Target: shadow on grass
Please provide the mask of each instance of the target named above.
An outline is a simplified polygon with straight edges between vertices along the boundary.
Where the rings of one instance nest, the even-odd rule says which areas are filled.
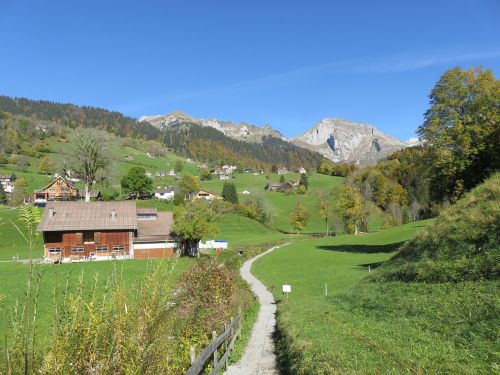
[[[329,245],[317,246],[318,249],[324,250],[344,252],[357,253],[388,253],[396,251],[405,241],[383,245]]]
[[[376,262],[370,263],[360,264],[356,266],[365,269],[369,267],[373,270],[374,269],[378,268],[380,266],[385,262],[381,261],[380,262]]]

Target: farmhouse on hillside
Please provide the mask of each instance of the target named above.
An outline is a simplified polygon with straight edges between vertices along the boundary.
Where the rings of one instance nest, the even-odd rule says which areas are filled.
[[[209,192],[203,191],[197,191],[199,192],[195,192],[188,194],[185,195],[185,200],[205,199],[206,200],[211,201],[216,200],[220,200],[224,199],[220,196]]]
[[[277,174],[284,174],[289,173],[288,169],[286,167],[281,167],[283,168],[279,168],[277,171]]]
[[[172,257],[176,255],[177,237],[172,233],[173,223],[173,217],[172,212],[159,212],[155,209],[137,208],[135,202],[126,201],[120,202],[47,202],[37,231],[43,232],[44,248],[44,255],[48,260],[66,262],[71,261],[156,258]]]
[[[81,196],[79,190],[70,182],[65,179],[61,176],[59,176],[53,180],[53,181],[43,188],[34,191],[34,197],[35,203],[45,202],[52,201],[71,201],[80,200]]]
[[[175,189],[171,188],[167,188],[163,189],[159,189],[154,192],[155,197],[160,200],[170,200],[174,198],[175,194]]]
[[[0,176],[0,183],[3,189],[6,193],[12,193],[14,189],[14,184],[11,177],[9,176]]]

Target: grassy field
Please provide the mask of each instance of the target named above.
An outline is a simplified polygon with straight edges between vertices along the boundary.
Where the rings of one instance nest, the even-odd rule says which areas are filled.
[[[222,217],[218,223],[219,231],[217,238],[229,241],[229,245],[232,247],[239,245],[257,245],[265,243],[278,242],[288,239],[289,235],[284,234],[266,227],[254,220],[234,214],[230,214]]]
[[[325,226],[324,221],[319,218],[317,203],[317,194],[319,191],[330,192],[335,187],[341,184],[344,178],[328,176],[317,173],[309,173],[309,192],[305,195],[291,195],[279,192],[273,192],[265,191],[264,188],[267,183],[279,182],[280,177],[276,174],[270,174],[266,175],[260,174],[256,176],[250,173],[244,173],[242,174],[236,174],[234,178],[229,181],[235,184],[239,193],[247,189],[251,193],[247,196],[239,194],[240,201],[244,201],[248,197],[257,197],[262,199],[266,208],[271,215],[270,220],[270,225],[275,228],[285,231],[293,231],[289,221],[289,216],[295,205],[298,200],[302,202],[309,212],[310,216],[308,224],[304,229],[304,233],[311,232],[325,232]],[[220,195],[225,180],[209,180],[203,182],[203,188],[209,191]],[[300,174],[294,173],[290,173],[285,175],[287,181],[300,178]]]
[[[412,238],[420,228],[433,223],[426,220],[362,236],[344,236],[298,242],[275,251],[254,264],[252,272],[271,288],[278,303],[278,324],[280,335],[278,349],[281,361],[291,373],[310,374],[341,373],[387,374],[418,373],[467,374],[494,373],[496,332],[497,324],[498,282],[483,282],[430,284],[396,282],[382,283],[362,280],[369,276],[368,265],[375,273],[378,265],[388,259],[402,241]],[[293,285],[288,302],[283,299],[280,286],[286,283]],[[325,284],[329,294],[325,296]]]
[[[85,285],[91,285],[95,277],[98,277],[98,292],[104,289],[108,278],[115,271],[121,274],[125,285],[130,285],[134,282],[141,279],[149,268],[163,262],[177,262],[174,269],[173,278],[177,277],[197,260],[190,258],[181,258],[168,260],[144,260],[110,261],[53,265],[36,265],[33,273],[41,275],[40,292],[38,303],[38,321],[39,337],[42,338],[50,333],[51,317],[54,306],[54,291],[57,285],[59,296],[63,292],[65,283],[68,282],[70,294],[75,291],[80,277],[84,278]],[[22,305],[28,277],[29,265],[10,263],[0,263],[0,284],[2,288],[0,292],[0,310],[6,310],[8,320],[17,300]],[[2,338],[5,327],[4,315],[0,313],[0,335]],[[1,341],[0,348],[5,344]]]

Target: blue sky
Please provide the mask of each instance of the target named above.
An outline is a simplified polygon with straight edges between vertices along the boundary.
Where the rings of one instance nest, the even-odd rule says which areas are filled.
[[[197,117],[216,118],[260,125],[269,124],[288,136],[299,135],[324,117],[339,117],[373,124],[383,131],[404,140],[412,136],[422,121],[430,91],[443,72],[454,66],[471,67],[479,65],[492,69],[497,76],[500,69],[500,0],[341,1],[220,0],[138,1],[38,1],[0,0],[0,94],[103,107],[135,117],[181,110]]]

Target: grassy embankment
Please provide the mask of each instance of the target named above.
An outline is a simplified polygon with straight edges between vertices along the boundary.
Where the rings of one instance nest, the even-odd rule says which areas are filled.
[[[496,175],[431,222],[418,222],[363,236],[350,236],[301,242],[279,250],[261,259],[254,265],[253,272],[273,290],[279,305],[278,325],[280,336],[278,347],[281,362],[287,372],[303,374],[348,373],[392,374],[409,373],[486,374],[499,372],[498,339],[499,269],[500,175]],[[288,302],[283,301],[279,287],[285,283],[292,283],[292,292]],[[403,246],[397,256],[386,262],[401,242],[413,237]],[[432,223],[415,235],[419,227]],[[328,287],[328,297],[324,294],[325,283]],[[369,273],[368,266],[376,269]]]
[[[256,262],[251,271],[272,289],[279,306],[278,324],[281,336],[279,347],[280,359],[291,373],[395,373],[487,373],[491,370],[494,327],[491,320],[494,315],[494,299],[498,289],[492,282],[472,282],[457,284],[433,284],[392,282],[378,283],[361,281],[369,275],[368,266],[375,267],[390,257],[400,242],[413,236],[418,229],[430,222],[419,222],[363,236],[344,236],[328,239],[320,239],[300,242],[278,250]],[[288,303],[282,300],[281,285],[285,283],[293,285]],[[325,297],[325,283],[329,289]]]

